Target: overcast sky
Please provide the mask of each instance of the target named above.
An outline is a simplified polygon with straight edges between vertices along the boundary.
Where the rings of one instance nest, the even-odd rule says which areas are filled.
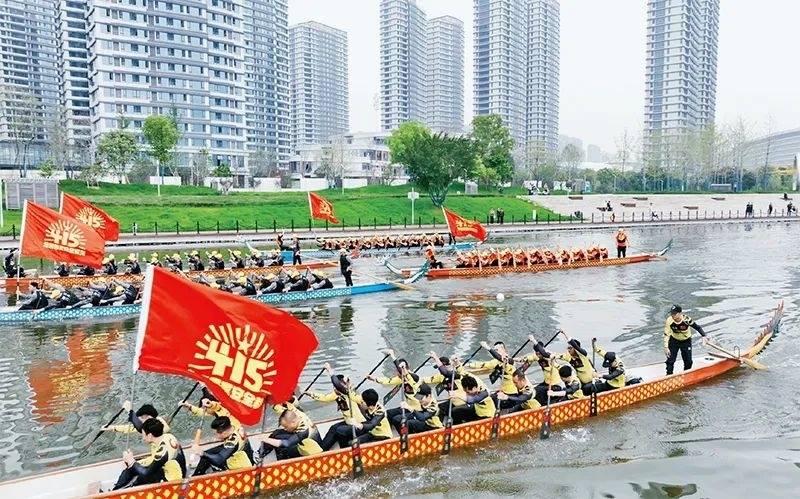
[[[626,129],[635,134],[641,133],[643,119],[646,4],[645,0],[561,0],[561,24],[560,133],[580,138],[587,144],[597,144],[612,153],[615,149],[616,138]],[[750,122],[756,134],[800,127],[800,64],[797,39],[800,2],[793,0],[721,0],[717,101],[717,123],[731,123],[740,116]],[[379,48],[379,0],[289,0],[289,24],[314,20],[345,30],[349,35],[350,123],[352,131],[374,131],[379,129],[379,116],[375,105],[379,82],[378,54]],[[429,18],[449,14],[465,22],[466,54],[465,120],[470,121],[472,113],[472,0],[417,0]]]

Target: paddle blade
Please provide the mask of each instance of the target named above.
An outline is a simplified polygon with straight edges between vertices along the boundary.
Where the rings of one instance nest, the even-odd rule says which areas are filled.
[[[384,396],[383,401],[384,405],[388,403],[399,391],[400,390],[400,386],[396,386],[389,392]]]
[[[752,368],[758,370],[767,370],[766,366],[753,359],[745,357],[740,357],[739,361],[740,360]]]
[[[550,438],[551,428],[551,421],[550,414],[549,410],[545,412],[544,418],[540,432],[540,439],[544,440]]]

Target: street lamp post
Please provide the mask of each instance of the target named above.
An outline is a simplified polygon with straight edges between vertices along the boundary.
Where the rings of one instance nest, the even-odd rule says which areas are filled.
[[[415,200],[419,198],[419,193],[414,191],[413,187],[412,189],[407,195],[408,199],[410,199],[411,203],[411,223],[413,226],[415,217],[414,214],[414,204]]]

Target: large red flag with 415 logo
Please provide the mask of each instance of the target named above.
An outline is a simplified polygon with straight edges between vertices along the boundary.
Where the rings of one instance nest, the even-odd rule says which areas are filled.
[[[339,221],[334,214],[333,205],[328,200],[323,197],[311,192],[308,192],[310,210],[312,219],[326,220],[331,223],[338,225]]]
[[[220,291],[198,284],[158,267],[150,267],[147,273],[133,369],[185,376],[204,383],[221,404],[245,424],[252,425],[260,422],[265,403],[278,404],[290,399],[309,356],[317,348],[318,340],[310,328],[287,312],[270,307],[248,298]]]
[[[77,197],[62,192],[60,212],[65,215],[74,218],[83,223],[93,228],[107,241],[116,241],[119,237],[119,222],[102,210],[87,202]]]
[[[466,219],[455,213],[443,207],[442,209],[451,234],[455,237],[460,237],[471,236],[481,241],[485,241],[487,237],[487,231],[479,222]]]
[[[105,249],[105,240],[92,228],[72,218],[26,200],[24,208],[20,241],[20,255],[25,256],[36,256],[56,261],[84,265],[96,268],[101,267]]]

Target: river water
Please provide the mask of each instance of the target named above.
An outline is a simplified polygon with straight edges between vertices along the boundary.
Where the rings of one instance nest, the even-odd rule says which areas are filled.
[[[431,348],[443,354],[472,352],[480,341],[503,340],[514,349],[531,333],[544,338],[561,328],[588,344],[591,337],[620,356],[628,366],[660,361],[663,321],[671,304],[679,303],[722,344],[747,346],[781,298],[787,302],[781,333],[760,359],[770,370],[754,372],[743,368],[698,387],[565,427],[557,427],[547,442],[530,435],[370,473],[361,480],[340,479],[283,492],[283,497],[351,497],[404,495],[419,497],[484,497],[512,495],[530,497],[800,497],[800,337],[797,292],[800,287],[797,226],[754,224],[631,229],[631,243],[636,249],[657,250],[674,237],[668,260],[628,266],[475,279],[423,281],[416,290],[297,305],[290,310],[315,330],[321,342],[300,380],[304,387],[325,362],[359,380],[382,356],[378,349],[391,347],[417,365]],[[0,480],[119,456],[126,444],[125,435],[103,435],[87,456],[75,459],[81,449],[130,395],[133,383],[131,363],[137,319],[101,323],[68,323],[56,325],[0,326],[5,345],[0,355]],[[134,405],[150,401],[167,414],[194,383],[188,380],[141,372],[136,375]],[[570,246],[611,242],[611,233],[577,232],[526,235],[507,244]],[[173,424],[178,437],[189,442],[197,423],[182,413]],[[332,406],[306,402],[305,407],[317,420],[335,414]],[[372,259],[357,260],[359,272],[382,273]],[[141,451],[145,449],[134,435],[129,443]],[[563,350],[563,341],[552,346]]]

